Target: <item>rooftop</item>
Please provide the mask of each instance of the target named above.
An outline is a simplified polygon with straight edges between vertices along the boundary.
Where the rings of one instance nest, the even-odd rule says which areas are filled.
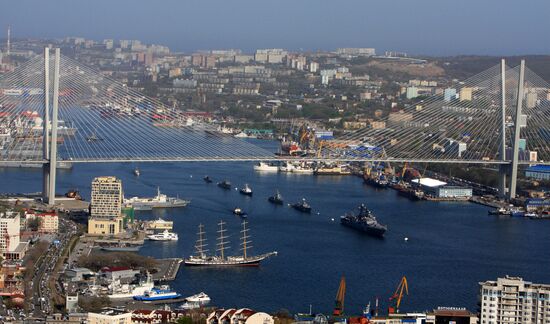
[[[550,165],[535,165],[527,168],[526,171],[537,172],[539,172],[550,173]]]
[[[446,182],[438,181],[440,180],[424,177],[426,178],[415,179],[411,180],[411,182],[422,185],[422,186],[431,187],[436,187],[443,186],[447,184]]]

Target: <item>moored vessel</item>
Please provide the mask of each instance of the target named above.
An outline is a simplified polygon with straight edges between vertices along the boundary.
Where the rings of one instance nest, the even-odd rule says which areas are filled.
[[[164,285],[157,288],[155,287],[150,290],[146,291],[143,295],[138,295],[133,297],[134,300],[141,301],[152,301],[167,300],[180,298],[183,296],[176,292],[171,290],[169,286]]]
[[[254,165],[254,167],[253,167],[255,171],[272,172],[277,172],[279,171],[279,167],[276,164],[263,162],[259,162],[258,164]]]
[[[163,232],[155,234],[148,235],[147,237],[149,240],[158,241],[177,241],[178,239],[178,234],[176,233],[171,232],[167,230],[164,230]]]

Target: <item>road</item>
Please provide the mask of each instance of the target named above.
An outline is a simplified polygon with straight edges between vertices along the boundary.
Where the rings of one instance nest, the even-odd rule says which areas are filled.
[[[52,297],[55,292],[52,292],[49,286],[49,282],[53,275],[55,280],[58,274],[54,272],[59,259],[72,238],[78,231],[77,227],[73,222],[60,218],[59,228],[57,237],[50,245],[45,254],[40,257],[35,266],[35,270],[31,285],[33,292],[32,303],[30,309],[30,313],[35,317],[44,317],[54,312],[52,301]],[[56,288],[60,294],[63,292],[63,286],[59,285],[56,279]]]

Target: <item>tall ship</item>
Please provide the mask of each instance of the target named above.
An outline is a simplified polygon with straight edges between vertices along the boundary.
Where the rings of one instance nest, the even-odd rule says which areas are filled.
[[[277,254],[277,252],[272,252],[255,256],[249,255],[248,251],[251,247],[248,232],[247,222],[243,220],[241,234],[241,247],[242,255],[234,256],[226,256],[225,252],[229,247],[229,243],[225,234],[226,231],[224,227],[225,223],[226,222],[220,221],[218,230],[219,236],[217,240],[217,249],[218,254],[210,256],[207,254],[208,250],[204,248],[207,246],[204,231],[204,227],[201,223],[199,226],[198,239],[195,246],[195,255],[191,256],[184,261],[184,264],[188,266],[211,266],[215,267],[236,266],[259,266],[260,262],[269,257]]]
[[[359,211],[357,214],[349,213],[341,217],[341,224],[345,226],[353,228],[366,233],[366,234],[379,237],[383,236],[387,230],[386,226],[379,223],[376,218],[368,208],[367,210],[366,205],[362,204],[358,207]]]
[[[178,197],[169,197],[165,194],[161,194],[159,186],[157,188],[157,196],[150,198],[145,198],[133,197],[124,200],[125,204],[130,205],[136,210],[151,210],[154,208],[170,208],[183,207],[187,206],[191,202],[188,200],[181,199]]]

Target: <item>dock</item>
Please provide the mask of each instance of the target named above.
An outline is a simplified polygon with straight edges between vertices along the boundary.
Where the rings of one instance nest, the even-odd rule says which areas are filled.
[[[170,258],[168,259],[162,259],[158,260],[159,262],[159,272],[152,274],[152,279],[157,282],[172,281],[176,279],[180,267],[183,260],[182,258]]]

